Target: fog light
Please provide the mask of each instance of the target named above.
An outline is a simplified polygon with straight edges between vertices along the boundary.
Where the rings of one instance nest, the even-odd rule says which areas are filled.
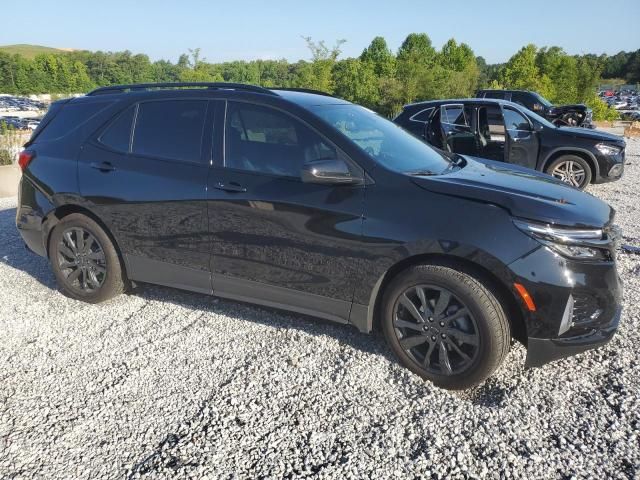
[[[623,166],[622,164],[617,164],[612,167],[611,168],[608,173],[608,176],[612,177],[616,177],[621,175],[622,174]]]
[[[572,324],[574,305],[574,297],[570,294],[568,299],[562,319],[559,330],[558,335],[560,336],[571,328]]]

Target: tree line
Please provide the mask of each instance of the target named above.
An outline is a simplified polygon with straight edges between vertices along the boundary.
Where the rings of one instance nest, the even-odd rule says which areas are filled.
[[[57,54],[41,54],[32,59],[0,52],[0,92],[16,94],[86,92],[98,86],[128,83],[193,81],[249,83],[269,87],[274,86],[308,88],[325,91],[366,106],[388,116],[398,113],[404,104],[420,100],[474,96],[476,89],[485,87],[530,89],[537,91],[554,103],[585,103],[593,108],[595,119],[613,118],[616,114],[597,98],[595,88],[603,77],[615,77],[631,83],[640,81],[640,50],[612,55],[569,55],[560,47],[542,47],[528,45],[519,50],[504,64],[488,65],[482,57],[477,57],[469,45],[451,39],[437,50],[426,33],[410,33],[394,54],[383,37],[375,37],[358,58],[339,59],[344,39],[331,46],[303,36],[312,58],[292,63],[285,60],[264,60],[211,63],[202,58],[198,48],[181,55],[176,63],[165,60],[151,62],[148,56],[129,52],[76,51]]]

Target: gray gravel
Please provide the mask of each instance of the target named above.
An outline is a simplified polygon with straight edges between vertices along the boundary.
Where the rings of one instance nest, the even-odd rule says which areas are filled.
[[[363,335],[350,328],[299,316],[150,285],[98,307],[66,299],[56,289],[46,261],[25,251],[14,228],[15,198],[0,201],[0,478],[81,478],[148,477],[271,478],[314,476],[320,478],[499,477],[542,478],[638,478],[640,474],[640,255],[620,255],[619,268],[625,282],[625,309],[620,332],[607,347],[534,370],[523,370],[524,348],[514,347],[502,369],[482,387],[462,394],[448,393],[422,381],[398,365],[381,338]],[[589,190],[615,206],[629,243],[640,246],[640,141],[629,141],[629,155],[624,180]]]

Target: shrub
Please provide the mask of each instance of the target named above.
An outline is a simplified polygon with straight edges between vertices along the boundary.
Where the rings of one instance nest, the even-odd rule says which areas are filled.
[[[13,155],[9,150],[5,149],[0,149],[0,166],[11,165],[13,162]]]
[[[619,119],[619,115],[617,111],[609,106],[603,101],[602,101],[595,93],[585,100],[585,104],[592,109],[593,113],[593,120],[600,121],[611,121]]]

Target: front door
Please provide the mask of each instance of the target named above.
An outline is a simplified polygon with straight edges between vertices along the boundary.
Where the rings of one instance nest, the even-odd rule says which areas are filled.
[[[454,153],[470,155],[474,156],[478,154],[476,146],[476,138],[470,122],[472,107],[465,106],[461,104],[450,104],[441,106],[440,122],[442,127],[446,149]]]
[[[503,113],[507,138],[507,162],[532,169],[536,169],[539,144],[537,135],[528,119],[522,113],[511,107],[503,107]]]
[[[348,319],[356,279],[362,274],[358,269],[361,264],[364,186],[304,184],[299,176],[304,162],[341,156],[333,145],[301,121],[279,110],[266,106],[229,101],[226,110],[224,139],[220,136],[215,144],[214,165],[209,178],[209,223],[212,236],[212,263],[214,294],[276,306],[287,304],[304,313],[309,313],[344,322]]]
[[[206,126],[211,127],[215,102],[204,99],[148,100],[131,105],[112,121],[96,138],[84,145],[79,157],[78,168],[81,194],[114,235],[124,255],[129,279],[145,281],[211,293],[210,255],[206,197],[206,185],[209,168],[204,152],[211,148],[204,134]]]

